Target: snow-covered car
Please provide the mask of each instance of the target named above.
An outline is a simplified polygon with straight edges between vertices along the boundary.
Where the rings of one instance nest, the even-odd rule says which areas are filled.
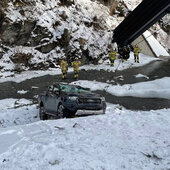
[[[76,116],[85,115],[100,114],[104,114],[106,109],[106,102],[104,97],[98,94],[92,93],[88,88],[84,88],[80,86],[66,84],[62,84],[58,83],[60,84],[56,84],[49,86],[47,91],[43,94],[39,95],[38,99],[40,119],[43,120],[48,119],[48,115],[53,116],[56,118],[60,118]]]

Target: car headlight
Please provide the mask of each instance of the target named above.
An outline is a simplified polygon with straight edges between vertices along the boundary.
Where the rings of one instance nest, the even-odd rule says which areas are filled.
[[[77,99],[77,97],[75,96],[69,96],[68,99],[74,101],[78,100]]]

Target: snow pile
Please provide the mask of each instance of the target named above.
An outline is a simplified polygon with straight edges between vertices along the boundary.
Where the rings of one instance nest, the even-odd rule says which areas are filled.
[[[73,170],[87,169],[85,170],[96,169],[104,169],[108,170],[119,169],[119,170],[128,169],[134,170],[139,169],[155,170],[162,169],[168,169],[170,156],[169,152],[170,140],[169,142],[170,120],[170,110],[162,110],[146,112],[135,112],[122,109],[119,109],[119,107],[108,104],[106,115],[93,116],[71,119],[41,121],[27,125],[4,128],[0,128],[0,170],[9,170],[14,168],[18,170],[24,170],[28,169],[33,170],[50,170],[54,169]],[[30,110],[31,115],[36,110]],[[16,113],[22,111],[17,109],[16,109]]]
[[[139,74],[134,77],[139,78],[145,77],[143,78],[149,79],[149,77],[145,75],[141,74]]]
[[[169,81],[170,83],[170,78],[168,77],[164,77],[166,78],[159,79],[152,81],[145,82],[132,84],[127,84],[122,86],[118,85],[114,86],[106,83],[104,83],[93,81],[85,81],[81,80],[71,83],[76,84],[85,87],[89,87],[92,91],[99,90],[104,90],[109,93],[116,96],[132,96],[146,98],[161,98],[170,99],[170,86]]]
[[[29,91],[21,90],[20,90],[16,93],[21,94],[25,94]]]
[[[35,105],[34,106],[30,106],[32,105],[32,101],[31,101],[24,99],[7,99],[3,100],[0,100],[0,127],[4,127],[17,125],[21,125],[31,123],[36,121],[39,120],[38,116],[38,112]]]

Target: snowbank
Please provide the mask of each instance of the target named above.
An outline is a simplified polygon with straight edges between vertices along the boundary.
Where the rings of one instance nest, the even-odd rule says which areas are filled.
[[[164,77],[166,78],[159,79],[152,81],[143,82],[139,83],[123,85],[123,86],[118,85],[114,86],[106,83],[104,83],[93,81],[81,81],[73,82],[73,84],[77,84],[82,86],[84,87],[88,87],[92,90],[94,91],[97,90],[106,90],[107,92],[112,94],[116,96],[130,96],[146,98],[161,98],[170,99],[170,86],[169,81],[170,83],[170,77]]]
[[[38,110],[37,110],[35,105],[32,106],[32,101],[24,99],[3,99],[5,100],[0,100],[0,127],[7,127],[11,126],[27,124],[30,123],[35,122],[38,120],[39,120],[38,114]]]
[[[40,121],[27,125],[4,128],[0,128],[0,170],[10,170],[14,168],[18,170],[54,170],[58,169],[69,170],[77,170],[84,169],[88,170],[95,169],[95,170],[102,169],[110,170],[117,169],[121,170],[126,169],[136,170],[137,169],[151,170],[168,169],[170,157],[169,149],[170,143],[169,139],[170,125],[170,109],[146,112],[135,112],[126,110],[109,104],[105,115],[93,116],[71,119],[54,120],[44,121]],[[30,106],[33,108],[29,110],[31,115],[34,111],[33,106]],[[15,109],[16,113],[23,111],[21,110]]]

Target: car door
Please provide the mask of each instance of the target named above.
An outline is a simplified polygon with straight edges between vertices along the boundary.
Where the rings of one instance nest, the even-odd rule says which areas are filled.
[[[45,108],[47,112],[52,114],[53,112],[53,101],[54,97],[53,90],[53,86],[49,86],[45,101]]]
[[[52,104],[53,102],[52,110],[54,114],[57,112],[59,102],[60,98],[60,90],[59,86],[54,86],[53,91],[54,97],[53,95],[53,100]]]

